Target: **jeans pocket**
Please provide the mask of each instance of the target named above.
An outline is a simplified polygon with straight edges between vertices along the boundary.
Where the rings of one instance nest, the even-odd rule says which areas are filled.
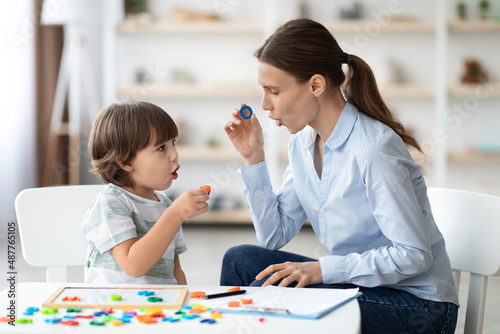
[[[454,304],[450,303],[446,303],[447,305],[447,320],[444,324],[441,331],[441,334],[451,334],[455,333],[456,325],[457,325],[458,311],[458,306]]]

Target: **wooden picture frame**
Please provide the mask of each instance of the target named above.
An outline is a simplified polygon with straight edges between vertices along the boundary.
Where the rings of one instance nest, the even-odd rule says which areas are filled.
[[[113,308],[126,309],[154,308],[163,309],[180,309],[185,301],[188,291],[188,287],[162,287],[150,286],[128,287],[59,287],[41,306],[45,308],[82,308],[105,309]],[[162,301],[151,302],[147,299],[153,297],[161,297]],[[110,300],[110,295],[120,296],[121,300],[117,301]],[[146,291],[152,293],[152,295],[141,295],[138,293]]]

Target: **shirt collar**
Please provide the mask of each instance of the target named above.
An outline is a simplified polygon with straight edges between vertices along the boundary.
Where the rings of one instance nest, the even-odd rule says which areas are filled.
[[[348,102],[346,102],[335,127],[332,132],[325,144],[330,150],[334,150],[344,144],[347,139],[352,131],[357,118],[359,112],[353,105]],[[313,128],[309,128],[309,132],[305,139],[305,143],[304,148],[310,148],[314,144],[316,139],[317,133]]]

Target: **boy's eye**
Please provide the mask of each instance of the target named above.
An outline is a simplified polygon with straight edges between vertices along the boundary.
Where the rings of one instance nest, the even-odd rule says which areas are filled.
[[[172,146],[175,146],[176,144],[176,139],[173,139],[172,142]]]
[[[165,145],[161,145],[158,149],[158,151],[164,151],[165,149]]]
[[[278,92],[270,90],[270,94],[274,95],[278,95]]]

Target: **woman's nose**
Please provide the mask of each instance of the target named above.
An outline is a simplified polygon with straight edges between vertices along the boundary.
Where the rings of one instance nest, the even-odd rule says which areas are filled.
[[[267,97],[264,94],[261,105],[263,110],[266,111],[271,111],[272,109],[272,105]]]

